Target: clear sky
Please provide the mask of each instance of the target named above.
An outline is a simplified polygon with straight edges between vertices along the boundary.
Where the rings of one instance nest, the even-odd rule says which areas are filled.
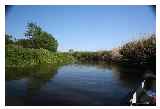
[[[12,35],[17,38],[24,38],[25,27],[28,22],[36,22],[40,26],[46,31],[50,33],[58,40],[59,44],[58,51],[65,51],[69,49],[93,51],[98,50],[106,50],[120,46],[124,42],[131,40],[140,36],[144,33],[151,33],[155,32],[156,18],[154,13],[151,7],[147,6],[125,6],[120,6],[13,6],[7,11],[6,16],[6,32]]]

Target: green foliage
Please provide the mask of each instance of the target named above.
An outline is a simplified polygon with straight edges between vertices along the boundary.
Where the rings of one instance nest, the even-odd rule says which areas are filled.
[[[8,66],[12,65],[11,66],[23,65],[21,66],[25,65],[29,65],[44,64],[51,64],[58,65],[70,63],[74,61],[74,59],[70,54],[66,53],[56,53],[49,51],[45,49],[40,48],[40,49],[23,48],[11,47],[6,47],[6,65]]]
[[[77,60],[81,62],[109,62],[133,64],[143,65],[145,64],[155,66],[156,62],[156,38],[154,33],[150,36],[146,38],[141,39],[134,41],[129,42],[123,45],[119,48],[116,48],[111,51],[107,51],[87,52],[76,52],[75,53],[73,49],[70,49],[68,53],[59,53],[55,51],[57,51],[58,43],[56,39],[50,34],[44,31],[40,27],[33,23],[28,23],[27,28],[25,35],[27,39],[20,39],[16,41],[13,41],[13,39],[11,35],[6,35],[6,65],[24,65],[45,64],[55,64],[53,65],[60,64],[64,64],[72,62],[75,60]]]
[[[29,39],[20,39],[16,41],[15,44],[20,47],[27,48],[33,48],[32,45],[32,41]]]
[[[42,31],[41,27],[38,26],[34,23],[28,23],[26,28],[26,32],[24,33],[27,38],[29,39],[33,39],[37,36],[39,36]]]
[[[42,48],[47,49],[51,51],[55,52],[57,51],[58,43],[56,39],[50,34],[42,30],[42,28],[33,23],[28,23],[27,26],[26,30],[25,35],[27,39],[23,39],[19,41],[21,42],[18,44],[22,44],[22,46],[28,48],[28,47],[31,48],[35,48],[37,49]]]
[[[56,52],[57,50],[58,44],[57,40],[54,39],[51,34],[49,34],[46,32],[41,32],[40,35],[34,38],[35,45],[36,47],[34,48],[42,48],[47,49],[51,51]]]

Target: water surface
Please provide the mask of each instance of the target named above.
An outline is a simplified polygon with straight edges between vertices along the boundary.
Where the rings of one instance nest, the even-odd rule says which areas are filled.
[[[104,64],[69,64],[71,65],[66,65],[58,67],[51,65],[43,65],[23,67],[6,67],[6,84],[5,82],[6,90],[6,105],[42,105],[46,106],[48,105],[52,106],[57,105],[63,106],[64,105],[122,105],[127,105],[128,97],[129,92],[133,89],[137,87],[141,81],[141,78],[143,70],[132,67],[132,68],[121,67],[119,66]]]

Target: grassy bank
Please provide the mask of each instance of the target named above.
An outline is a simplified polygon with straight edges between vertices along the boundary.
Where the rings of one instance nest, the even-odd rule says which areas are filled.
[[[9,66],[21,66],[28,65],[45,64],[49,64],[60,65],[70,63],[74,61],[74,59],[70,54],[66,53],[62,53],[52,52],[45,49],[41,49],[25,48],[20,48],[13,46],[7,46],[6,49],[6,57],[5,55],[6,65]]]

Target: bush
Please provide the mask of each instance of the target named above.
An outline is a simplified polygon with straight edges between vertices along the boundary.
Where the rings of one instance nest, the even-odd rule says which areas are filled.
[[[42,48],[40,49],[23,48],[19,48],[14,46],[10,47],[6,47],[6,63],[7,67],[9,65],[27,65],[44,64],[65,64],[70,63],[74,61],[74,59],[70,54],[60,53],[55,53]]]

